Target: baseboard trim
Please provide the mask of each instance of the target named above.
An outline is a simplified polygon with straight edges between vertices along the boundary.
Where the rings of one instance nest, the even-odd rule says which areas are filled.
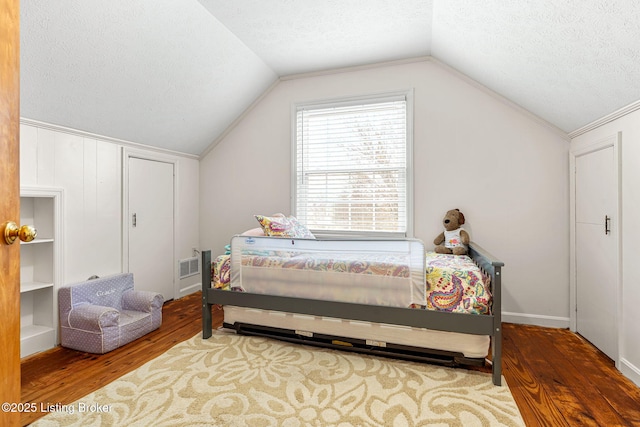
[[[180,289],[179,294],[179,298],[181,298],[185,296],[201,290],[201,283],[197,283],[193,284]]]
[[[636,384],[640,388],[640,368],[635,366],[625,359],[621,357],[619,365],[619,369],[623,374],[626,377]]]
[[[530,325],[546,327],[566,329],[570,327],[570,318],[550,316],[520,313],[504,312],[502,314],[502,321],[506,323],[510,323]]]

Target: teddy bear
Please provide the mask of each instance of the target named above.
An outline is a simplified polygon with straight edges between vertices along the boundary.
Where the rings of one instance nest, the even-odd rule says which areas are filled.
[[[468,246],[470,239],[469,235],[465,230],[461,228],[461,225],[465,223],[465,218],[462,212],[458,209],[448,210],[443,219],[444,231],[437,236],[434,240],[435,248],[435,253],[445,254],[466,255],[468,251]]]

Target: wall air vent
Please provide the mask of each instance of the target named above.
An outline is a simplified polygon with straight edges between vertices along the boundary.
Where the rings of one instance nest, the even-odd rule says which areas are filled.
[[[184,259],[179,261],[179,278],[181,279],[195,275],[199,273],[199,258],[196,257],[192,258]]]

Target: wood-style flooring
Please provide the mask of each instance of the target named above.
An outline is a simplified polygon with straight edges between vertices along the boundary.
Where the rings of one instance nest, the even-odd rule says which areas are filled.
[[[566,330],[509,324],[503,324],[503,373],[525,421],[528,426],[640,426],[640,389],[618,372],[610,359],[579,336]],[[104,355],[96,355],[65,349],[60,347],[23,359],[21,365],[22,389],[22,403],[51,404],[69,404],[149,361],[176,344],[192,337],[201,331],[201,294],[199,292],[175,301],[168,302],[164,305],[162,326],[157,330],[136,341]],[[21,419],[22,425],[27,425],[45,414],[38,413],[23,413]],[[222,323],[221,311],[214,311],[214,327]]]

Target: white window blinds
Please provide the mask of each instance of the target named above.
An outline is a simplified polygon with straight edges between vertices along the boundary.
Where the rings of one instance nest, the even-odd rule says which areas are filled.
[[[397,96],[316,106],[298,106],[296,112],[295,167],[295,213],[299,220],[315,231],[388,233],[406,235],[408,230],[408,200],[409,186],[407,181],[409,160],[407,130],[407,100],[405,94]]]

